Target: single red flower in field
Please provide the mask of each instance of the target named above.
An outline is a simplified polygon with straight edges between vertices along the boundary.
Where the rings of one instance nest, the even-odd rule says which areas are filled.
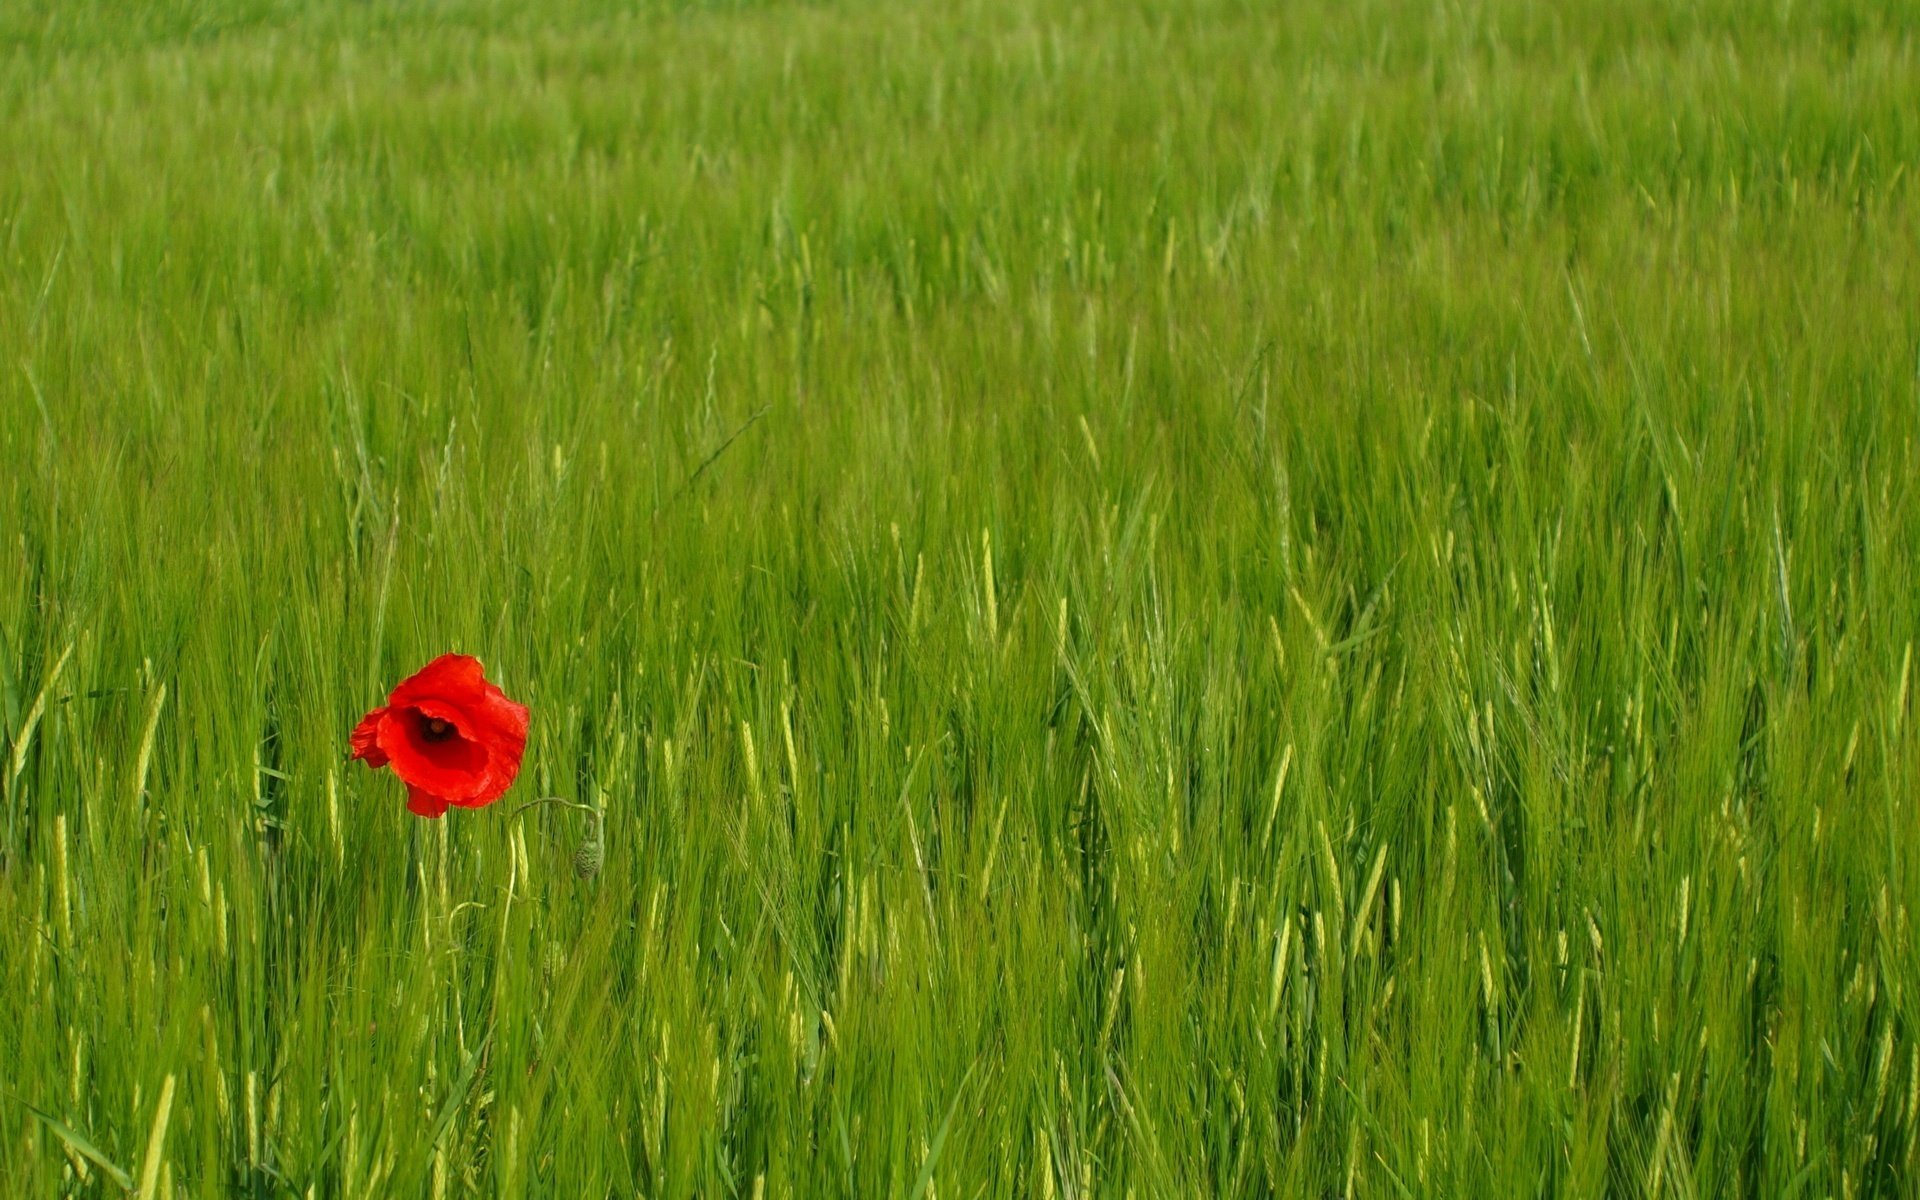
[[[449,806],[476,808],[490,804],[508,790],[518,773],[529,726],[529,709],[511,700],[484,676],[482,664],[470,655],[444,654],[398,685],[389,696],[387,705],[369,712],[351,732],[352,756],[377,769],[390,764],[409,789],[408,809],[419,816],[439,818]]]

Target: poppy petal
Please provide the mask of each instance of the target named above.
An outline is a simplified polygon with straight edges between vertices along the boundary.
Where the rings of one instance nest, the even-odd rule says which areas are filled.
[[[469,796],[452,799],[452,803],[462,807],[477,808],[493,803],[510,789],[518,774],[524,749],[524,739],[493,744],[488,747],[489,757],[486,782]]]
[[[378,733],[380,724],[388,711],[384,708],[377,708],[370,712],[358,723],[350,734],[351,758],[363,760],[371,767],[376,769],[387,765],[389,757],[378,745]]]
[[[442,699],[457,703],[464,703],[482,694],[486,686],[483,664],[478,659],[468,655],[450,653],[439,656],[394,688],[389,698],[390,705],[406,705],[422,699]]]
[[[483,664],[475,657],[459,654],[443,654],[392,690],[389,701],[391,707],[417,706],[433,700],[456,707],[465,718],[462,731],[468,736],[487,745],[524,741],[529,730],[529,708],[510,700],[500,688],[485,679]]]
[[[408,784],[408,810],[418,816],[429,818],[438,818],[444,815],[448,807],[448,801],[432,794],[414,785]]]
[[[443,654],[393,688],[387,706],[367,715],[353,733],[354,754],[376,766],[390,765],[409,787],[409,809],[423,816],[440,816],[449,805],[477,808],[493,802],[510,789],[518,776],[529,730],[529,710],[486,679],[481,661],[466,654]]]
[[[477,710],[497,731],[502,738],[524,742],[529,728],[529,709],[524,705],[511,701],[498,686],[488,683],[480,705],[476,706]]]
[[[390,709],[380,728],[379,742],[399,776],[410,785],[419,787],[449,800],[470,797],[488,788],[490,756],[485,746],[463,735],[458,722],[423,711],[422,707]],[[429,735],[425,723],[434,719],[446,720],[452,729],[437,740]],[[434,709],[444,712],[447,708],[433,703]]]

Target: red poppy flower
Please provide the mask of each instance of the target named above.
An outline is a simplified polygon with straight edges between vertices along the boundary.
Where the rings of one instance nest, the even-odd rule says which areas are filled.
[[[442,654],[391,692],[387,705],[369,712],[351,732],[352,756],[377,769],[390,764],[409,789],[408,809],[419,816],[439,818],[449,806],[477,808],[491,803],[507,791],[517,776],[529,727],[529,709],[507,698],[501,689],[485,679],[482,664],[470,655]]]

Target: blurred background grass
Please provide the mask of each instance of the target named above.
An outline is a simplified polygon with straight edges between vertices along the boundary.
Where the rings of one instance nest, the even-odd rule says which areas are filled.
[[[1912,11],[1901,3],[907,3],[25,3],[0,12],[0,1043],[0,1187],[15,1196],[117,1194],[114,1171],[171,1195],[1896,1195],[1912,1175],[1920,1109],[1912,910],[1920,749],[1910,717],[1920,418],[1920,88]],[[418,822],[392,779],[344,762],[346,730],[403,675],[447,649],[473,652],[535,715],[524,781],[494,809]],[[605,867],[576,878],[581,814],[518,804],[545,794],[605,805]]]

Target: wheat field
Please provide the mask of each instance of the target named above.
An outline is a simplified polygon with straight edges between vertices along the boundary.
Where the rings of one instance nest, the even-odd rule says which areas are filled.
[[[1920,750],[1912,681],[1920,592],[1920,20],[1910,2],[1322,0],[631,0],[19,0],[0,9],[0,1194],[22,1197],[665,1197],[1864,1196],[1909,1194],[1920,1174]],[[473,654],[533,716],[520,782],[493,807],[416,819],[393,778],[347,760],[347,732],[404,675],[446,650]]]

